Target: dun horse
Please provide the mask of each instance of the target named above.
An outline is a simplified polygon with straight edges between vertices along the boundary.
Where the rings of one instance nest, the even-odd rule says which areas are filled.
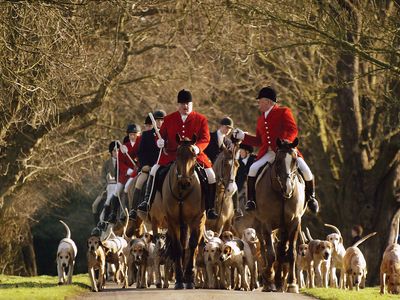
[[[264,241],[262,244],[262,254],[267,266],[263,273],[264,284],[263,291],[283,291],[283,283],[282,272],[284,263],[289,263],[289,270],[287,282],[287,286],[288,292],[298,292],[298,288],[295,277],[295,251],[297,238],[301,227],[301,218],[305,210],[304,182],[297,170],[297,153],[294,148],[298,145],[298,138],[291,144],[278,139],[277,143],[278,147],[274,163],[263,173],[257,183],[256,188],[257,209],[255,210],[256,225]],[[276,254],[273,245],[273,240],[272,231],[279,229],[279,241]],[[277,262],[277,270],[274,278],[274,271],[273,264],[276,258]]]
[[[232,195],[236,190],[229,190],[229,184],[234,182],[239,164],[235,158],[235,155],[239,148],[235,145],[232,150],[225,148],[223,150],[218,156],[213,166],[217,181],[216,200],[216,209],[219,215],[219,217],[215,220],[207,220],[206,224],[206,228],[215,232],[222,232],[226,230],[231,230],[232,220],[234,215]]]
[[[172,165],[166,176],[163,184],[162,193],[162,201],[166,216],[168,227],[169,253],[175,265],[176,279],[175,289],[181,289],[185,288],[190,289],[194,289],[194,274],[193,270],[194,262],[194,254],[197,248],[202,235],[202,228],[204,228],[205,218],[205,202],[202,194],[200,181],[195,171],[196,159],[196,155],[192,146],[196,141],[196,136],[191,140],[186,139],[182,140],[177,136],[178,147],[176,160]],[[189,237],[188,250],[186,246],[188,236]]]

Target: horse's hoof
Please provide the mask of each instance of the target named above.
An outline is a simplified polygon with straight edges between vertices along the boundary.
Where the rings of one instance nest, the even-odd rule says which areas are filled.
[[[174,289],[176,290],[180,289],[184,289],[184,284],[181,282],[176,282],[175,285]]]
[[[192,282],[187,283],[185,285],[185,289],[194,289],[195,288],[195,284]]]
[[[63,282],[58,282],[58,285],[63,285]]]
[[[287,291],[289,293],[299,293],[299,288],[297,284],[288,284]]]
[[[156,288],[161,289],[162,288],[162,284],[161,283],[157,283],[156,286]]]
[[[265,284],[262,289],[262,292],[276,292],[277,290],[275,284],[269,283],[271,284]]]

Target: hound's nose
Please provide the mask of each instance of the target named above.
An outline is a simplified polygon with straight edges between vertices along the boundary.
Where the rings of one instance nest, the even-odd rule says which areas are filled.
[[[359,283],[360,282],[356,279],[354,283],[356,284],[354,285],[358,285]]]
[[[327,260],[328,260],[329,256],[329,253],[325,253],[324,255],[324,259]]]
[[[63,263],[62,266],[65,267],[67,266],[66,263]]]

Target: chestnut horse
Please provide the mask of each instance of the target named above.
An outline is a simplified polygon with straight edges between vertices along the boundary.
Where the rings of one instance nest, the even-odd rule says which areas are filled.
[[[179,145],[176,160],[171,166],[164,181],[162,189],[162,200],[167,222],[168,252],[173,261],[175,266],[176,278],[175,289],[181,289],[185,288],[190,289],[194,289],[194,255],[200,241],[205,223],[205,206],[204,195],[202,195],[201,186],[199,178],[195,171],[196,159],[195,149],[191,146],[196,142],[195,134],[191,140],[186,138],[182,140],[177,134],[176,138]],[[188,248],[186,244],[189,236]]]
[[[295,276],[295,256],[296,243],[301,226],[301,218],[305,210],[305,203],[304,182],[302,176],[298,173],[297,156],[297,152],[295,148],[298,144],[297,137],[291,144],[285,141],[277,140],[278,150],[277,149],[275,160],[272,165],[267,167],[266,171],[260,177],[256,185],[256,191],[257,207],[254,214],[256,226],[262,240],[261,247],[263,257],[266,267],[263,272],[264,286],[262,291],[283,291],[283,263],[289,263],[289,270],[287,284],[288,292],[298,292],[298,288]],[[279,233],[279,241],[276,254],[273,244],[273,237],[272,232],[277,229]],[[277,266],[276,273],[274,277],[274,263],[275,259]]]

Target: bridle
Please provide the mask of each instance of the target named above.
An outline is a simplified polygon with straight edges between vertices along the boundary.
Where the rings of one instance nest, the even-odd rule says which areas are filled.
[[[287,199],[291,198],[293,196],[294,188],[291,189],[290,194],[286,196],[283,182],[286,182],[288,178],[292,182],[292,186],[294,187],[294,182],[295,176],[297,175],[298,165],[296,157],[297,159],[297,153],[296,151],[291,149],[288,151],[279,149],[277,152],[277,157],[279,153],[283,153],[286,155],[288,154],[292,156],[292,160],[296,160],[294,165],[290,170],[290,172],[286,172],[281,179],[281,175],[280,169],[277,163],[277,160],[275,160],[275,169],[276,177],[275,177],[278,183],[283,197]]]

